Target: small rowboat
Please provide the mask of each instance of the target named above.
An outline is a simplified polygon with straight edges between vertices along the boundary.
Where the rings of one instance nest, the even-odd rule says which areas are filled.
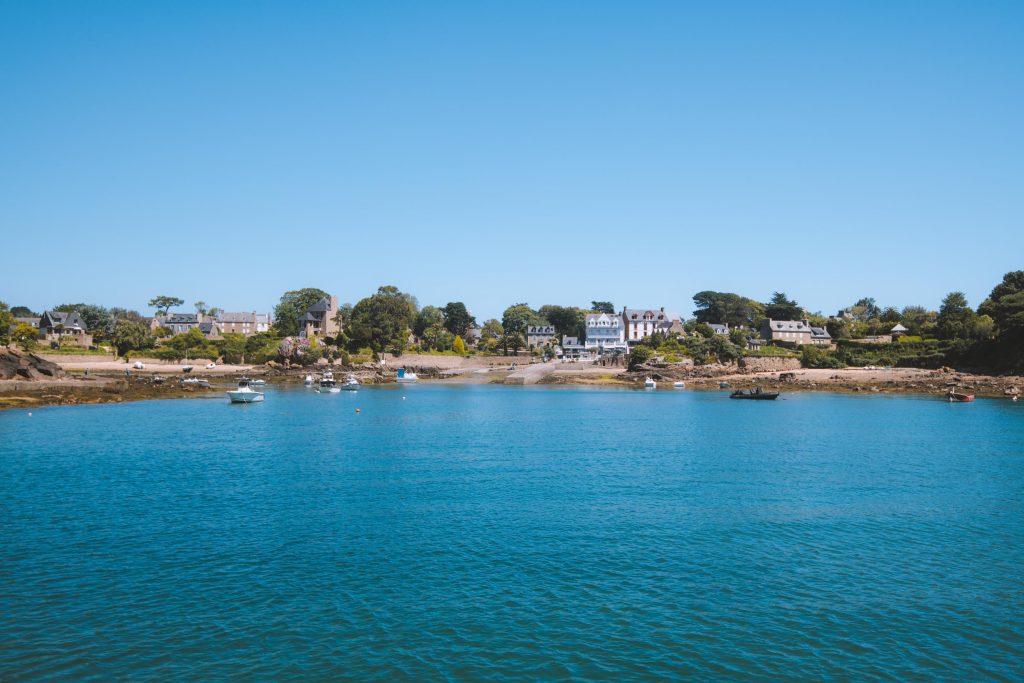
[[[779,396],[779,392],[763,392],[759,386],[757,389],[745,391],[743,390],[737,390],[730,394],[729,398],[734,399],[761,400],[776,400]]]
[[[948,401],[954,403],[960,403],[973,402],[976,397],[972,394],[964,394],[950,390],[947,394]]]

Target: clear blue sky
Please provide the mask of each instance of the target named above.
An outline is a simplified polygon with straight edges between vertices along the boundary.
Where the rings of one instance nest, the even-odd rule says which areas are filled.
[[[479,318],[497,316],[510,303],[583,305],[594,299],[692,312],[691,294],[703,289],[735,291],[761,300],[780,289],[812,309],[830,312],[867,294],[882,304],[937,306],[944,292],[960,288],[975,306],[1007,272],[1024,266],[1024,2],[976,2],[384,2],[5,2],[0,9],[0,237],[3,254],[0,299],[41,309],[67,300],[140,308],[157,293],[236,310],[269,310],[285,290],[317,285],[353,302],[384,284],[395,284],[427,304],[463,299]]]

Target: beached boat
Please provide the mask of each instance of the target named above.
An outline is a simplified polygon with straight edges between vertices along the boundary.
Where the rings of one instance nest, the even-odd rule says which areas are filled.
[[[205,388],[210,388],[210,382],[205,379],[194,377],[190,377],[182,380],[182,386],[195,386]]]
[[[249,403],[260,402],[264,400],[264,393],[255,391],[251,387],[249,378],[243,378],[239,380],[237,390],[225,392],[231,403]]]
[[[333,373],[329,370],[324,372],[322,377],[319,383],[317,391],[320,393],[339,393],[340,391],[333,377]]]
[[[356,377],[352,374],[348,374],[345,380],[341,384],[340,388],[344,390],[353,391],[358,390],[360,383]]]
[[[396,379],[397,383],[414,383],[418,381],[418,377],[415,373],[409,372],[403,367],[398,369]]]
[[[737,390],[728,396],[732,399],[765,400],[776,400],[779,396],[779,392],[765,392],[758,386],[755,390]]]
[[[645,380],[644,385],[646,389],[656,389],[657,385],[656,381],[652,377],[647,377]]]
[[[947,398],[949,402],[960,403],[973,402],[976,397],[972,394],[966,394],[957,392],[950,390],[947,394]]]

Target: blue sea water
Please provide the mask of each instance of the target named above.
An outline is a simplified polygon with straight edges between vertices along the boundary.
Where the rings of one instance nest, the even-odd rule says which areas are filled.
[[[321,396],[303,389],[270,389],[264,404],[230,405],[218,398],[0,412],[0,676],[1,680],[535,680],[748,679],[779,680],[1021,680],[1024,675],[1024,405],[994,399],[954,405],[928,397],[791,394],[774,403],[729,401],[717,393],[570,388],[416,385]]]

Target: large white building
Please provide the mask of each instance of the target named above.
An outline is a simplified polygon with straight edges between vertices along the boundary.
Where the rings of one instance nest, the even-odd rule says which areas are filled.
[[[675,332],[682,333],[682,325],[681,320],[677,314],[667,312],[663,307],[659,309],[638,309],[624,308],[621,316],[625,327],[625,339],[628,344],[634,344],[656,333],[666,333]]]
[[[625,340],[624,324],[622,316],[614,314],[599,313],[586,315],[586,328],[585,349],[591,353],[609,353],[624,352],[628,350]]]

